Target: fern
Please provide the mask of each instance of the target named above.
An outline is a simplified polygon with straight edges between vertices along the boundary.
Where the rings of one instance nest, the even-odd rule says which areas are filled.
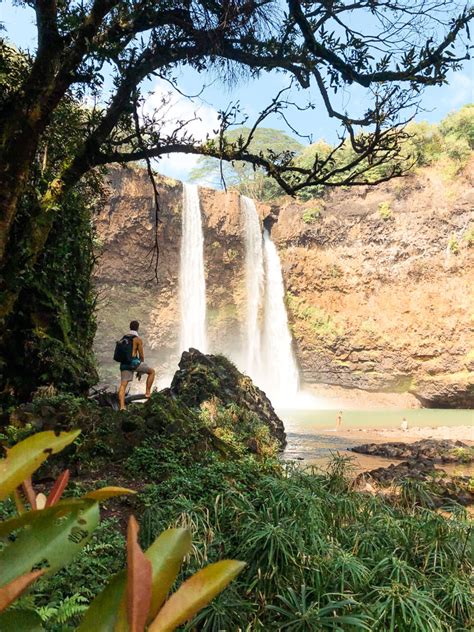
[[[47,605],[38,609],[38,613],[43,621],[52,624],[66,624],[78,616],[84,613],[87,608],[88,601],[84,596],[79,593],[76,593],[71,596],[66,598],[58,603],[58,605]]]

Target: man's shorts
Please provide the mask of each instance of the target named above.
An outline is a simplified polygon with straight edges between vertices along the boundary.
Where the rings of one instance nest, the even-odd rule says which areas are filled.
[[[142,374],[146,374],[151,371],[150,367],[146,363],[141,363],[136,369],[132,370],[125,370],[121,371],[121,381],[123,382],[127,381],[128,382],[133,381],[134,373]]]

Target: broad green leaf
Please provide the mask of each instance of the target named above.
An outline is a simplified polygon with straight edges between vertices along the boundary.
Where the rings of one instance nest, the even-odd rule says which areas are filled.
[[[122,599],[125,593],[126,577],[126,571],[124,570],[116,574],[102,592],[93,600],[76,632],[91,632],[92,629],[95,632],[115,632],[116,628],[117,618]]]
[[[165,530],[145,552],[145,557],[151,561],[152,567],[152,599],[149,620],[152,620],[165,600],[177,576],[183,560],[191,548],[191,535],[189,530],[180,528]],[[126,576],[125,571],[120,571],[111,581],[108,585],[92,602],[77,632],[88,632],[93,629],[97,632],[116,632],[120,630],[128,630],[126,606]]]
[[[0,553],[0,586],[4,585],[21,575],[40,568],[46,568],[48,573],[56,571],[69,563],[89,540],[99,521],[99,505],[94,501],[89,500],[73,504],[59,504],[52,508],[38,512],[38,516],[34,521],[34,528],[27,528],[20,532],[15,541],[7,545]]]
[[[80,434],[80,430],[69,432],[64,432],[57,434],[52,431],[40,432],[25,439],[8,450],[6,458],[0,460],[0,500],[4,500],[47,459],[49,455],[59,452],[72,442]]]
[[[153,619],[164,602],[176,579],[184,559],[191,549],[191,534],[188,529],[178,528],[165,530],[146,551],[145,555],[152,563],[152,599],[148,623]]]
[[[202,608],[206,605],[230,583],[243,569],[247,565],[243,562],[232,560],[223,560],[210,565],[199,571],[180,586],[178,590],[170,597],[149,627],[149,632],[171,632],[190,619]]]
[[[44,570],[40,570],[22,575],[6,585],[0,588],[0,611],[4,610],[15,600],[37,579],[44,574]]]
[[[0,523],[0,538],[4,537],[16,530],[23,527],[33,525],[39,518],[47,516],[58,518],[73,510],[83,507],[86,505],[90,504],[91,500],[84,501],[83,499],[68,499],[68,500],[60,503],[53,507],[47,509],[30,511]]]
[[[0,632],[44,632],[44,630],[40,616],[34,610],[21,610],[11,609],[4,613],[0,614]]]
[[[134,490],[120,487],[109,486],[111,487],[106,487],[95,490],[84,495],[83,498],[92,499],[99,501],[105,500],[109,498],[121,495],[128,495],[138,493]]]
[[[152,588],[152,569],[151,562],[144,556],[143,552],[138,543],[138,534],[139,528],[135,517],[130,515],[127,534],[127,618],[130,632],[144,632],[150,606],[151,602]]]

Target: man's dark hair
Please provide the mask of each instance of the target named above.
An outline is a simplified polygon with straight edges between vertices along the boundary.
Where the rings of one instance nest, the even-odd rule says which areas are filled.
[[[139,327],[139,322],[134,320],[130,322],[130,330],[134,331],[138,331]]]

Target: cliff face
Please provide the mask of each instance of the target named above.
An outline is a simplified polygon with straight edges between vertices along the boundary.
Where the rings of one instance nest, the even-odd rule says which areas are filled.
[[[455,181],[445,181],[433,171],[376,187],[333,191],[323,199],[302,204],[289,200],[273,206],[262,205],[259,210],[271,231],[280,253],[287,292],[287,304],[297,357],[305,381],[374,391],[411,392],[427,406],[472,406],[474,402],[473,269],[474,165]],[[158,365],[161,375],[173,373],[179,354],[179,304],[178,287],[182,184],[167,179],[160,179],[160,223],[155,234],[152,192],[146,176],[138,170],[119,169],[111,171],[111,201],[98,219],[97,230],[102,250],[96,276],[100,295],[97,347],[100,362],[109,367],[113,341],[124,332],[131,318],[140,319],[151,352],[150,360]],[[243,226],[237,194],[200,189],[204,236],[210,351],[230,354],[238,360],[238,349],[242,348],[245,299]],[[158,282],[154,281],[150,261],[156,234],[159,247]]]
[[[130,320],[136,319],[140,321],[148,350],[147,360],[159,366],[159,375],[168,377],[173,375],[181,354],[179,347],[179,285],[182,191],[182,183],[159,177],[160,204],[158,230],[155,230],[155,213],[152,189],[146,173],[137,169],[119,168],[110,170],[110,199],[96,222],[99,251],[96,280],[99,295],[98,308],[98,329],[96,348],[103,378],[107,381],[117,378],[117,365],[111,361],[114,343],[127,330]],[[242,273],[245,258],[238,194],[200,189],[200,197],[204,238],[208,328],[211,351],[235,355],[235,350],[241,346],[241,330],[245,309],[245,284]],[[156,246],[158,244],[158,264],[155,278]]]
[[[315,202],[302,211],[301,206],[290,203],[281,208],[272,234],[279,247],[288,293],[288,301],[298,356],[306,380],[377,391],[412,392],[427,406],[470,406],[474,403],[473,270],[473,236],[474,202],[473,169],[453,184],[445,185],[437,174],[428,173],[372,188],[333,191],[320,206],[320,216],[315,218]]]

